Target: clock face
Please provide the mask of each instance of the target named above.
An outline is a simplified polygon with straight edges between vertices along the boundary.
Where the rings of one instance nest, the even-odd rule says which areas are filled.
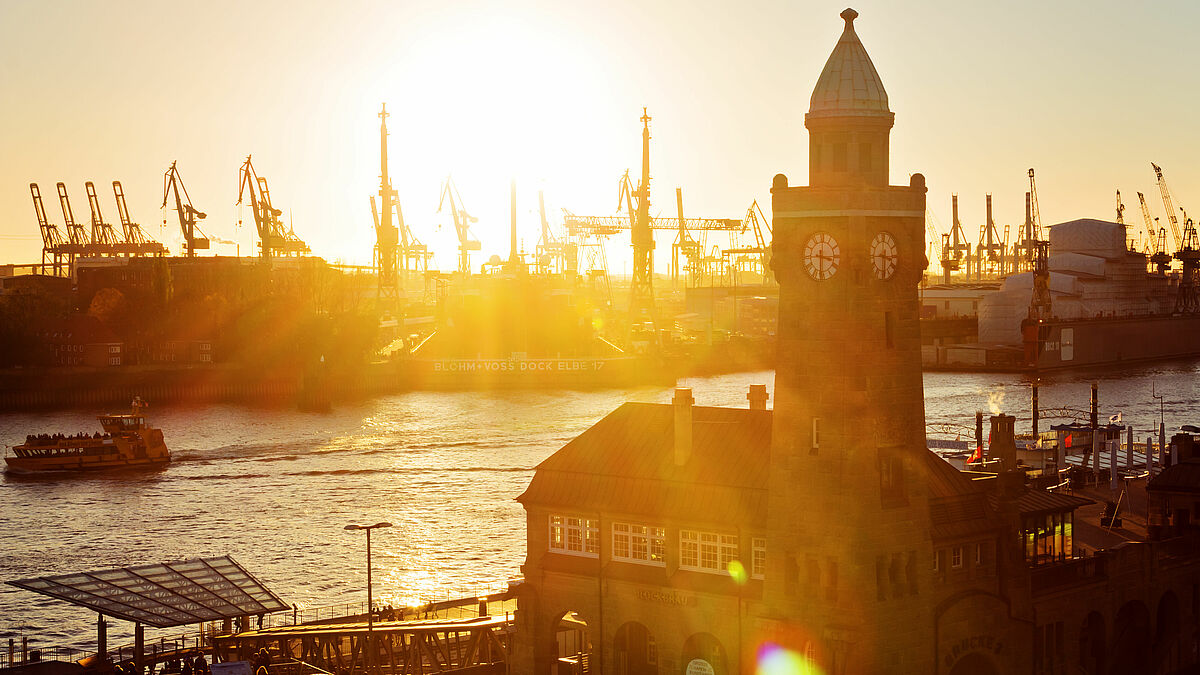
[[[835,239],[827,233],[819,232],[812,235],[807,241],[804,247],[804,261],[806,270],[811,277],[816,280],[826,280],[833,276],[840,263],[840,249]]]
[[[877,279],[884,280],[890,279],[896,271],[898,256],[898,251],[894,237],[890,233],[880,232],[873,239],[870,245],[870,255],[874,275]]]

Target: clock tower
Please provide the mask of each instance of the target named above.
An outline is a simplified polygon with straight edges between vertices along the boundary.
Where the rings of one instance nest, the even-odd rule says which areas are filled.
[[[782,173],[773,181],[773,267],[780,286],[776,401],[770,463],[768,569],[764,598],[771,621],[765,629],[816,655],[830,673],[933,672],[929,646],[932,632],[932,549],[922,456],[926,452],[920,346],[918,283],[925,268],[924,226],[926,191],[923,175],[913,174],[907,186],[889,186],[889,136],[894,118],[881,80],[854,29],[857,11],[842,11],[845,27],[817,82],[805,120],[810,139],[809,186],[792,186]]]

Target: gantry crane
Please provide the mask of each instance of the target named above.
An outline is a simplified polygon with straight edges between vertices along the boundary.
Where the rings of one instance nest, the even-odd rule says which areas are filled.
[[[49,259],[53,276],[63,276],[65,271],[68,275],[70,271],[70,264],[73,260],[75,253],[64,234],[48,219],[40,193],[39,187],[35,182],[29,185],[43,243],[42,256],[42,265],[44,274]],[[67,266],[64,270],[64,256],[67,256]]]
[[[1125,224],[1124,217],[1125,206],[1123,205],[1119,188],[1116,191],[1116,222],[1123,225]]]
[[[1174,203],[1160,166],[1152,163],[1175,239],[1176,247],[1174,258],[1180,260],[1182,268],[1175,309],[1179,313],[1193,313],[1200,312],[1200,246],[1197,242],[1197,236],[1194,222],[1186,216],[1186,211],[1179,207],[1184,216],[1184,226],[1181,233],[1178,220],[1174,212]]]
[[[480,242],[472,238],[470,230],[470,224],[478,221],[466,211],[460,195],[451,175],[448,175],[444,183],[438,208],[438,213],[442,211],[444,205],[448,202],[459,243],[459,260],[458,271],[465,275],[470,275],[470,265],[469,252],[482,250]]]
[[[269,260],[276,255],[300,255],[310,252],[309,247],[292,232],[290,228],[285,230],[280,219],[282,211],[272,205],[268,185],[265,178],[257,176],[251,161],[251,156],[248,155],[239,172],[239,196],[237,204],[241,205],[245,197],[249,196],[250,204],[260,241],[260,256],[265,260]]]
[[[164,190],[161,208],[165,208],[169,197],[173,194],[180,227],[184,241],[185,252],[187,257],[195,257],[195,250],[210,249],[210,241],[199,228],[197,221],[206,219],[206,213],[198,211],[193,205],[177,169],[175,160],[164,174]]]
[[[960,270],[965,260],[968,266],[967,272],[969,278],[970,270],[971,247],[966,238],[959,218],[958,207],[958,198],[957,194],[952,194],[952,224],[951,231],[944,240],[943,251],[943,256],[941,261],[945,283],[949,285],[951,272]]]
[[[93,182],[87,181],[85,185],[91,216],[91,243],[88,249],[89,253],[99,255],[118,255],[120,241],[111,225],[104,221],[98,197]]]
[[[976,248],[976,254],[977,263],[976,268],[977,278],[981,278],[985,262],[994,270],[998,262],[1002,267],[1004,250],[1004,246],[1000,241],[992,215],[992,194],[986,193],[986,219],[985,224],[981,226],[979,243]]]
[[[162,256],[168,252],[164,246],[147,235],[138,223],[132,221],[126,202],[122,186],[120,181],[113,180],[112,186],[125,241],[117,246],[124,253],[137,256],[147,255]]]
[[[91,243],[86,229],[80,224],[75,221],[67,190],[63,182],[58,182],[56,186],[62,211],[64,216],[64,222],[67,229],[68,239],[72,252],[71,264],[74,264],[74,256],[86,254],[87,248]]]
[[[1172,256],[1165,251],[1165,240],[1166,232],[1165,228],[1154,228],[1158,219],[1152,217],[1143,193],[1137,192],[1147,235],[1146,251],[1149,255],[1150,262],[1154,265],[1160,275],[1165,275],[1170,268]]]

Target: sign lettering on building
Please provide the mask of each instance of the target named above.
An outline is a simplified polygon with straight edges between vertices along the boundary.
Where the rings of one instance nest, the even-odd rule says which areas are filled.
[[[641,600],[663,604],[684,607],[696,606],[696,598],[692,596],[688,596],[677,593],[673,591],[664,591],[643,589],[636,591],[636,596]]]

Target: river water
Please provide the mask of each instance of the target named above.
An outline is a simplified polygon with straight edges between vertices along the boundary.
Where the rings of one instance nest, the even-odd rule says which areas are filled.
[[[518,575],[525,550],[523,510],[514,500],[524,489],[536,464],[625,401],[669,402],[669,387],[587,392],[407,393],[341,406],[326,414],[223,405],[150,408],[152,422],[162,428],[175,461],[160,471],[70,477],[4,478],[0,485],[0,581],[126,565],[230,554],[285,600],[302,608],[361,601],[365,593],[365,543],[361,533],[344,532],[345,524],[390,521],[396,527],[377,531],[372,539],[377,603],[398,605],[474,592]],[[1087,409],[1091,381],[1099,382],[1101,418],[1118,412],[1137,429],[1139,442],[1159,424],[1160,402],[1168,429],[1200,421],[1200,364],[1191,362],[1094,373],[1061,374],[1041,380],[1041,406]],[[993,407],[1018,417],[1018,433],[1029,429],[1029,381],[1017,375],[928,373],[925,377],[927,421],[972,433],[975,411]],[[0,586],[0,642],[27,634],[40,646],[94,644],[94,615],[84,609],[9,586]],[[27,433],[97,431],[96,410],[0,414],[0,444],[19,444]],[[764,383],[773,391],[773,372],[686,379],[678,384],[692,387],[697,405],[745,407],[748,384]],[[133,628],[122,621],[110,626],[110,645],[128,640]]]

